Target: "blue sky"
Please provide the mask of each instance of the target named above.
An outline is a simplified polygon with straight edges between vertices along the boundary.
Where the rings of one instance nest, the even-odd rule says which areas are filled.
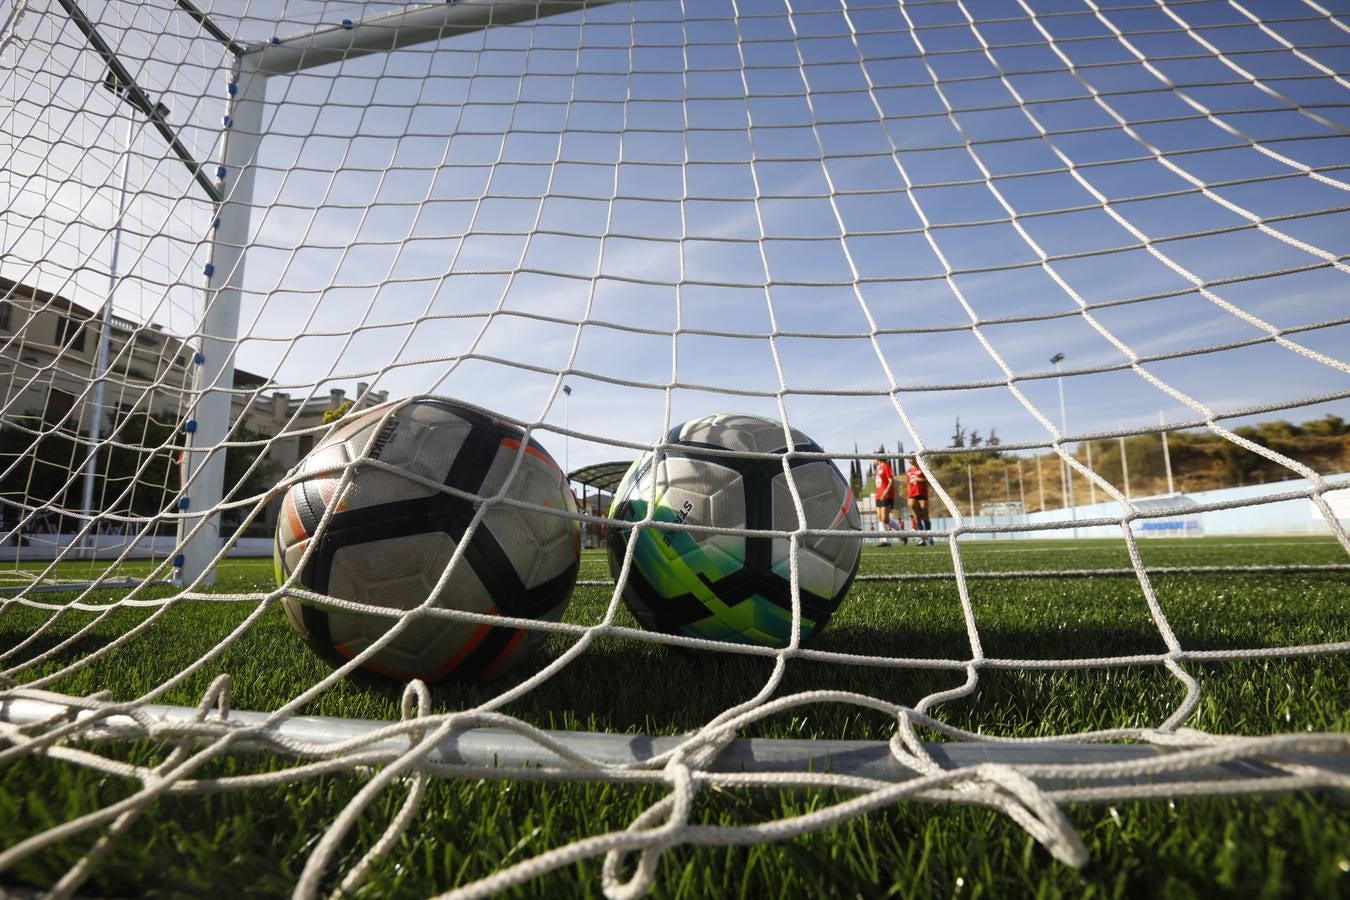
[[[1181,352],[1259,337],[1265,332],[1200,294],[1178,269],[1210,282],[1214,296],[1282,329],[1350,316],[1344,257],[1350,250],[1350,91],[1315,66],[1350,69],[1346,21],[1330,22],[1304,3],[1183,3],[1172,10],[1189,28],[1146,4],[1103,4],[1100,16],[1079,0],[965,3],[979,22],[972,29],[958,4],[794,4],[791,19],[776,2],[690,5],[645,1],[503,28],[272,80],[256,191],[255,238],[248,257],[239,364],[301,395],[367,381],[396,395],[431,390],[619,442],[650,443],[671,423],[719,410],[778,414],[777,390],[792,422],[834,452],[914,441],[885,392],[897,384],[899,402],[928,446],[944,445],[955,420],[1010,441],[1047,441],[1049,432],[1014,397],[971,323],[1015,374],[1045,372],[1058,351],[1069,369],[1110,367],[1126,358],[1081,315],[1080,299],[1098,323],[1139,355]],[[1219,412],[1350,389],[1346,370],[1269,343],[1146,363],[1149,372]],[[119,308],[192,332],[204,204],[160,199],[191,188],[175,165],[140,159],[132,179],[143,189],[132,212],[180,242],[141,240],[131,270],[184,283],[168,291],[123,284]],[[90,13],[143,60],[150,48],[184,65],[146,65],[145,76],[173,89],[175,117],[208,154],[222,90],[212,53],[176,13],[121,13],[91,2]],[[1198,416],[1129,370],[1076,375],[1064,381],[1070,431],[1088,434]],[[211,14],[246,40],[264,40],[353,15],[353,4],[289,3],[281,24],[242,4],[213,4]],[[571,466],[632,454],[601,442],[541,436]],[[78,133],[102,150],[103,186],[85,206],[109,205],[118,132]],[[1301,346],[1343,360],[1350,325],[1291,334]],[[1055,380],[1018,383],[1040,414],[1059,421]],[[106,247],[94,230],[71,254],[106,267]],[[1260,233],[1222,200],[1262,218],[1294,214]],[[1297,420],[1348,409],[1339,401],[1280,414]],[[47,281],[76,267],[47,247]],[[1154,255],[1092,195],[1094,190],[1157,250]],[[158,136],[141,134],[134,145],[143,157],[162,154]],[[558,372],[570,365],[571,400],[554,393]],[[96,279],[66,277],[82,291],[101,290]],[[1158,61],[1154,72],[1139,64],[1130,47]],[[86,59],[75,70],[96,80],[100,68]],[[1270,18],[1267,33],[1242,15]]]

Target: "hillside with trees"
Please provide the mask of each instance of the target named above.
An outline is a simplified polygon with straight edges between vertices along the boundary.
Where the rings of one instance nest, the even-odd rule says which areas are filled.
[[[979,448],[977,452],[939,454],[929,458],[934,473],[948,492],[967,511],[970,505],[969,484],[974,486],[976,509],[991,503],[1023,502],[1026,511],[1059,508],[1064,505],[1060,458],[1052,452],[1029,455],[1004,452],[993,430],[985,437],[964,428],[958,418],[951,447]],[[1167,439],[1175,491],[1194,492],[1298,478],[1293,471],[1206,429],[1169,432]],[[1233,428],[1235,435],[1325,473],[1350,471],[1350,424],[1336,414],[1298,424],[1280,420]],[[1086,467],[1090,452],[1092,470],[1123,493],[1127,471],[1131,497],[1158,495],[1167,492],[1167,473],[1160,433],[1082,442],[1073,446],[1073,456]],[[1074,499],[1079,506],[1091,501],[1092,491],[1086,478],[1074,473]],[[1103,490],[1096,490],[1097,501],[1110,499]]]

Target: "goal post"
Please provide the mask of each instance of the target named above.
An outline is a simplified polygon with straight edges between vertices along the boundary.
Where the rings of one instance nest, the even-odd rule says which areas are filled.
[[[1317,4],[1203,0],[667,3],[662,0],[472,0],[419,4],[112,2],[20,2],[0,25],[0,432],[0,805],[0,876],[62,896],[156,888],[160,861],[142,847],[200,850],[201,879],[233,877],[218,860],[257,859],[269,892],[489,895],[514,888],[564,894],[582,877],[618,899],[681,875],[670,858],[687,850],[746,877],[735,886],[702,872],[693,890],[753,893],[797,855],[808,861],[782,887],[807,895],[913,861],[860,831],[901,809],[982,806],[1018,832],[984,846],[939,813],[933,848],[981,844],[952,866],[996,871],[1029,834],[1059,866],[1125,850],[1084,826],[1080,805],[1277,794],[1294,820],[1278,849],[1311,866],[1335,865],[1297,842],[1322,792],[1350,790],[1348,588],[1350,541],[1350,318],[1343,306],[1350,266],[1349,87],[1335,65],[1350,45],[1346,16]],[[735,570],[743,643],[652,625],[640,536]],[[574,590],[554,618],[440,602],[498,558],[540,561],[558,522],[579,532]],[[382,648],[432,630],[466,636],[438,675],[473,656],[484,682],[381,682]],[[334,524],[360,491],[391,480],[418,485],[405,535],[380,518],[342,524],[378,550],[338,572]],[[723,466],[734,487],[690,487],[682,506],[633,502],[634,459]],[[418,437],[400,463],[381,455],[422,401],[454,407],[427,432],[455,433],[476,481],[434,469],[437,437]],[[776,439],[725,444],[682,436],[681,425],[743,414]],[[804,623],[822,578],[842,586],[838,610],[809,638]],[[888,459],[897,489],[893,533],[879,517],[874,462]],[[729,866],[712,852],[800,839],[790,854]],[[352,612],[393,626],[373,639],[337,637],[330,622]],[[537,502],[511,492],[544,472],[577,487]],[[485,591],[534,591],[526,566]],[[161,842],[154,817],[166,808],[187,837]],[[473,542],[504,520],[519,526],[500,547]],[[417,564],[405,563],[393,542],[426,537]],[[1226,835],[1225,822],[1201,808],[1195,833]],[[755,642],[766,609],[785,645]],[[297,575],[326,552],[322,588]],[[520,646],[535,648],[518,671],[496,670]],[[694,574],[685,605],[723,571]],[[459,836],[497,831],[460,857]],[[787,599],[755,607],[770,580]],[[1168,826],[1140,814],[1146,843]],[[851,843],[819,857],[806,840]]]
[[[267,43],[240,46],[228,83],[228,100],[223,118],[222,159],[217,173],[222,199],[213,225],[202,328],[200,360],[194,360],[196,406],[191,415],[185,455],[183,506],[188,513],[180,525],[175,580],[181,584],[214,584],[212,564],[222,548],[219,514],[197,515],[198,510],[214,510],[224,496],[225,464],[222,448],[230,427],[240,300],[253,204],[254,168],[263,131],[268,75],[292,74],[374,53],[383,53],[478,30],[598,5],[613,0],[535,0],[512,2],[489,0],[462,0],[414,7],[356,21],[347,20],[306,33],[273,38]]]
[[[179,554],[173,559],[179,584],[214,584],[212,565],[222,547],[219,514],[213,512],[224,496],[225,456],[222,447],[232,426],[236,343],[239,334],[240,294],[250,233],[255,159],[262,131],[266,79],[237,65],[229,83],[229,101],[225,115],[222,160],[217,174],[223,196],[213,223],[210,261],[204,273],[207,281],[202,320],[200,349],[193,358],[195,408],[189,412],[183,472],[185,518],[179,524]]]

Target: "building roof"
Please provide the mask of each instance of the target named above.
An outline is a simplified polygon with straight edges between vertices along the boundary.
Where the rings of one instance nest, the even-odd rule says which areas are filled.
[[[61,296],[0,276],[0,301],[11,300],[16,297],[22,297],[38,307],[47,307],[87,322],[93,322],[99,312]],[[115,331],[128,333],[143,329],[162,336],[166,342],[175,341],[182,345],[188,341],[166,331],[156,323],[139,323],[114,314],[112,323]],[[233,384],[234,388],[257,389],[269,386],[269,378],[235,367]]]

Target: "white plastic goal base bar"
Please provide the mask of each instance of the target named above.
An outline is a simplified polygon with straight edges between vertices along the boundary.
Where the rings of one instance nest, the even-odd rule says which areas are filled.
[[[0,596],[8,596],[23,594],[84,591],[88,589],[109,590],[130,590],[141,585],[152,586],[172,586],[172,582],[167,580],[146,580],[133,578],[119,581],[55,583],[32,584],[10,587],[0,587]]]
[[[1289,775],[1288,766],[1319,770],[1333,777],[1350,778],[1350,754],[1339,752],[1279,753],[1279,767],[1262,760],[1238,759],[1151,773],[1145,776],[1103,777],[1093,772],[1103,766],[1159,759],[1182,750],[1145,744],[1051,742],[925,742],[925,749],[944,770],[952,771],[990,764],[1018,767],[1081,767],[1082,771],[1032,778],[1044,790],[1074,789],[1089,782],[1096,788],[1144,783],[1253,782]],[[713,773],[830,773],[881,782],[903,782],[922,775],[898,761],[885,741],[741,738],[733,741],[701,769]],[[575,780],[585,780],[585,771],[533,740],[509,729],[482,727],[451,733],[425,755],[428,766],[471,767],[505,778],[514,770],[567,768]],[[568,751],[607,768],[638,768],[685,742],[685,737],[550,731],[546,735]],[[78,733],[80,740],[125,739],[146,736],[146,726],[123,714],[99,718],[92,712],[42,700],[15,698],[0,700],[0,721],[17,726],[88,721]],[[350,743],[392,724],[387,722],[327,717],[294,716],[280,719],[266,727],[266,749],[275,752],[280,744],[291,743],[322,747]],[[159,723],[181,726],[230,723],[238,727],[259,727],[268,719],[267,713],[231,710],[223,721],[214,711],[203,720],[198,709],[149,703],[139,711]],[[401,735],[362,745],[361,754],[386,752],[392,758],[408,750],[409,737]],[[264,741],[234,741],[235,749],[258,749]]]

